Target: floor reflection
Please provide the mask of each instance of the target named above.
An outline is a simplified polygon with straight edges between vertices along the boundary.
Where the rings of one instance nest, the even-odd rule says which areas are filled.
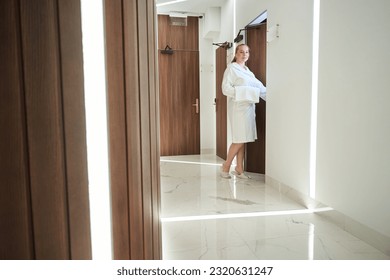
[[[329,211],[331,208],[311,209],[306,209],[301,205],[285,196],[275,189],[265,184],[264,176],[257,174],[251,174],[252,179],[224,179],[219,176],[219,170],[222,160],[212,155],[164,157],[161,160],[161,212],[163,247],[163,259],[183,259],[187,260],[206,259],[238,259],[299,260],[360,259],[364,260],[375,259],[389,259],[384,254],[329,222],[315,213],[317,211]]]

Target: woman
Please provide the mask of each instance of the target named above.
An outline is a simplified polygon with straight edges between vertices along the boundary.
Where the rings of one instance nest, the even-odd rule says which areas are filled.
[[[235,170],[232,173],[239,178],[248,179],[249,177],[244,174],[244,165],[245,143],[254,142],[257,138],[255,114],[255,103],[258,103],[260,96],[265,99],[266,88],[254,75],[245,64],[249,57],[249,46],[242,44],[236,47],[234,60],[228,66],[224,73],[222,84],[222,93],[228,97],[228,114],[231,125],[232,139],[232,143],[229,148],[226,161],[222,164],[220,176],[224,178],[231,178],[229,172],[233,159],[237,156],[237,162]]]

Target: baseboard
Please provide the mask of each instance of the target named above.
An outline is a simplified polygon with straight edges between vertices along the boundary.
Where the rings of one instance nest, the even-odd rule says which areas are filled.
[[[305,195],[291,187],[278,181],[271,177],[267,175],[265,175],[265,182],[266,184],[275,188],[279,190],[279,192],[294,200],[295,201],[308,209],[327,207],[328,206],[315,200],[306,195]]]
[[[318,212],[317,214],[327,219],[349,233],[377,249],[390,257],[390,237],[384,235],[364,225],[336,210],[330,210],[332,211]],[[265,179],[266,184],[279,190],[279,192],[287,196],[308,209],[327,207],[327,205],[317,201],[291,187],[286,185],[271,177],[266,174]]]
[[[390,257],[390,237],[388,237],[351,218],[340,212],[335,210],[331,211],[323,212],[317,214],[329,220],[344,230],[377,249],[385,254]]]
[[[216,150],[211,148],[209,149],[201,149],[201,154],[204,155],[212,154],[214,155],[216,154]]]

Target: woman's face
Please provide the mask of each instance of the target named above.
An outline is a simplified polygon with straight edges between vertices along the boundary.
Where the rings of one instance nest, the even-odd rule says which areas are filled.
[[[249,50],[248,46],[244,45],[243,45],[239,47],[235,55],[236,61],[239,64],[245,64],[249,57]]]

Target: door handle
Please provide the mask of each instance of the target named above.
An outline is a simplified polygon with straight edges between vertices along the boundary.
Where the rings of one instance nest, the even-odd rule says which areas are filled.
[[[196,98],[196,102],[193,104],[191,105],[194,106],[195,106],[196,110],[196,114],[200,113],[199,112],[199,100],[200,99]]]

